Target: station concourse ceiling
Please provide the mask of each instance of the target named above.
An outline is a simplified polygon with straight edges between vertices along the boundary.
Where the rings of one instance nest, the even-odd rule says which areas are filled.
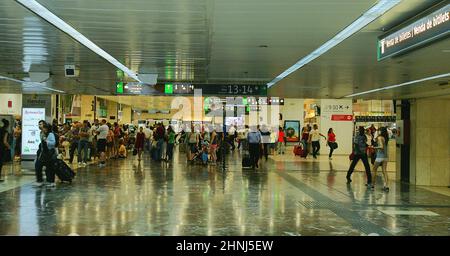
[[[237,83],[242,84],[266,84],[303,57],[310,53],[350,24],[377,2],[376,0],[313,0],[226,0],[129,0],[125,1],[107,0],[96,1],[88,0],[37,0],[45,7],[130,69],[136,72],[156,72],[160,81],[168,81],[213,84]],[[449,72],[450,43],[448,37],[422,48],[398,57],[377,61],[376,42],[378,36],[407,19],[443,1],[437,0],[403,0],[401,3],[355,34],[306,66],[296,71],[269,89],[269,95],[283,97],[312,98],[339,98],[354,93],[406,82]],[[14,0],[0,0],[0,76],[21,80],[27,80],[31,71],[43,71],[51,73],[46,86],[70,94],[113,95],[118,77],[117,68],[49,23]],[[415,98],[450,95],[449,77],[360,96],[369,99]],[[0,79],[0,93],[54,93],[54,91],[27,83],[20,84],[15,81]],[[74,78],[65,77],[64,68],[65,64],[74,64],[79,70],[79,76]],[[125,77],[125,81],[133,81],[130,77]]]

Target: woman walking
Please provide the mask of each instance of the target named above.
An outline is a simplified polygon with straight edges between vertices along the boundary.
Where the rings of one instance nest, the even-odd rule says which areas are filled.
[[[215,164],[217,160],[217,155],[216,155],[218,144],[218,136],[215,130],[214,128],[211,134],[211,137],[210,152],[212,163],[214,163]]]
[[[376,151],[376,157],[375,162],[373,167],[374,179],[372,187],[373,188],[375,187],[377,170],[380,165],[381,165],[384,179],[384,183],[383,190],[387,192],[389,191],[388,182],[387,166],[388,160],[388,144],[389,136],[386,127],[382,127],[380,133],[377,137],[376,142],[377,145],[373,147]]]
[[[141,161],[141,156],[144,148],[145,140],[145,134],[143,131],[143,127],[141,127],[140,126],[139,131],[136,136],[135,146],[135,150],[137,150],[138,157],[138,161]]]
[[[21,125],[20,120],[14,130],[15,146],[14,153],[14,157],[16,161],[20,161],[21,157],[21,146],[22,132]]]
[[[327,145],[328,145],[330,149],[329,156],[329,160],[332,160],[332,156],[333,152],[337,147],[336,138],[336,136],[333,131],[333,128],[329,128],[328,133],[327,141]]]
[[[9,121],[5,119],[2,119],[3,125],[0,129],[0,182],[3,182],[4,180],[2,177],[2,170],[3,164],[6,159],[7,152],[10,150],[10,146],[8,141],[9,135],[8,131],[9,125]]]
[[[114,133],[112,129],[112,127],[110,123],[107,123],[108,128],[109,128],[106,140],[107,142],[106,158],[109,159],[113,157],[114,155]]]
[[[278,135],[278,154],[284,154],[285,152],[285,144],[286,146],[285,134],[282,127],[280,125]]]

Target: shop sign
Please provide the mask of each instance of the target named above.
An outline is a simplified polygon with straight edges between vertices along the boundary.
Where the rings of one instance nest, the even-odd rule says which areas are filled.
[[[332,121],[353,121],[353,115],[332,115],[331,118]]]
[[[379,122],[383,123],[394,122],[396,121],[396,116],[355,116],[355,122]]]

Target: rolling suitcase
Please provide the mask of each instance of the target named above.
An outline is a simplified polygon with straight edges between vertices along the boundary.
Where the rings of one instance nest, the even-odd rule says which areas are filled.
[[[179,146],[179,152],[181,153],[185,153],[186,151],[186,144],[184,143],[180,143]]]
[[[248,169],[246,168],[252,168],[252,162],[248,151],[244,151],[242,157],[242,168]]]
[[[294,145],[294,149],[293,151],[296,157],[297,156],[303,156],[304,152],[303,153],[303,149],[300,145],[296,145],[295,147]]]
[[[66,182],[71,183],[76,174],[75,173],[63,160],[59,159],[55,160],[54,169],[56,175],[62,182]]]

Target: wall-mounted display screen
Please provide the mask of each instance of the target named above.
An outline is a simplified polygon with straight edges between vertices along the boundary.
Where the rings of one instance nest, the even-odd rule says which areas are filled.
[[[23,108],[22,113],[22,155],[36,155],[39,148],[39,145],[41,141],[40,137],[39,122],[41,120],[45,120],[45,108]]]

